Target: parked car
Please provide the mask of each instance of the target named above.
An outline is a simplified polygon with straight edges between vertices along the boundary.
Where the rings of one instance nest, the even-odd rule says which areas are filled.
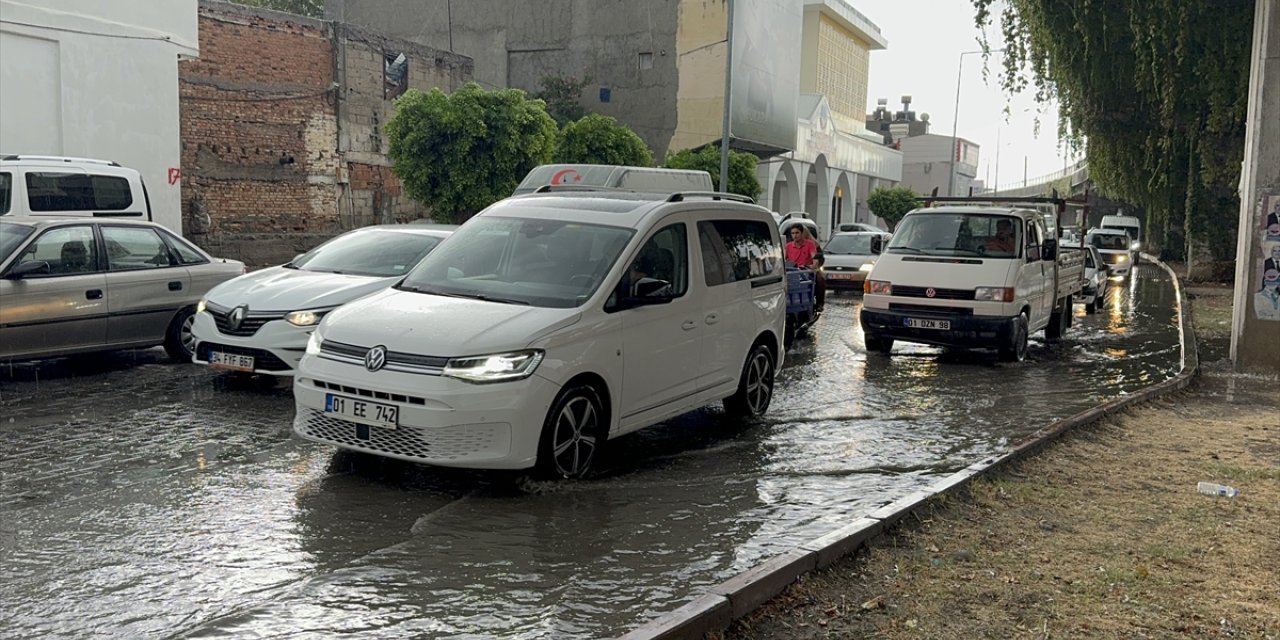
[[[1084,248],[1085,260],[1085,273],[1080,302],[1084,303],[1087,314],[1094,314],[1105,300],[1109,284],[1110,272],[1100,253],[1096,247],[1090,246]]]
[[[698,190],[711,192],[714,188],[708,171],[614,165],[569,164],[552,164],[537,166],[528,173],[514,191],[513,196],[531,193],[545,186],[600,187],[665,194]]]
[[[197,342],[194,362],[233,371],[284,376],[293,376],[310,334],[323,317],[338,306],[388,287],[404,276],[457,227],[455,225],[385,225],[360,228],[338,236],[282,265],[256,271],[225,283],[210,291],[201,303],[192,329]]]
[[[1129,274],[1132,266],[1132,259],[1131,240],[1125,231],[1113,229],[1095,229],[1086,234],[1085,245],[1095,247],[1100,253],[1111,274],[1118,277],[1124,277]]]
[[[295,433],[304,438],[366,453],[443,466],[500,469],[536,468],[551,477],[581,477],[589,472],[604,441],[720,400],[732,415],[760,416],[770,407],[775,371],[782,365],[785,299],[782,241],[769,211],[731,194],[677,193],[666,196],[640,193],[559,191],[508,198],[475,215],[397,285],[331,311],[311,335],[295,379]]]
[[[892,237],[889,233],[882,231],[871,232],[860,231],[856,232],[838,232],[828,241],[823,250],[825,258],[824,270],[827,286],[834,289],[848,288],[860,291],[864,281],[883,245]]]
[[[821,236],[818,224],[813,220],[807,217],[802,213],[792,213],[782,216],[774,216],[777,221],[780,232],[784,240],[789,237],[790,228],[796,225],[801,225],[807,230],[811,238],[817,243],[821,243]]]
[[[161,346],[178,361],[190,361],[193,349],[191,330],[196,303],[213,287],[246,272],[242,262],[213,257],[159,224],[136,220],[40,216],[0,217],[0,360],[35,359],[106,350]]]
[[[890,233],[885,230],[868,223],[848,222],[842,222],[837,225],[837,232],[856,232],[860,231],[874,233]]]
[[[145,185],[139,172],[107,160],[53,156],[25,155],[0,155],[0,215],[23,216],[76,216],[127,217],[151,220],[152,215]]]

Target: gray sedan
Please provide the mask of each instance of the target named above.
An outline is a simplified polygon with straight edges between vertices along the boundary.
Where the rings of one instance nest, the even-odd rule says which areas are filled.
[[[190,362],[192,353],[191,323],[196,304],[211,287],[246,272],[242,262],[214,258],[161,225],[145,221],[83,217],[41,218],[6,217],[0,224],[0,361],[44,358],[106,350],[162,346],[174,360]]]

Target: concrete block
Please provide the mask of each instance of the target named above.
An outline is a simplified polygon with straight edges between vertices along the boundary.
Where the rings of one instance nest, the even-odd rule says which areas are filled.
[[[932,491],[922,490],[910,494],[872,512],[867,516],[881,521],[886,528],[890,526],[924,503],[934,495]]]
[[[732,620],[732,609],[728,599],[721,595],[705,595],[669,613],[663,615],[621,636],[620,640],[700,640],[709,632],[726,628]]]
[[[840,558],[853,553],[868,541],[880,535],[884,527],[882,521],[872,518],[862,518],[854,522],[806,543],[800,545],[800,549],[814,552],[816,556],[816,568],[825,568]]]
[[[815,569],[817,565],[817,554],[811,551],[797,549],[773,558],[712,588],[710,593],[727,597],[732,607],[732,618],[737,619],[752,611],[778,594],[801,575]]]
[[[951,475],[929,486],[927,490],[937,495],[947,494],[957,488],[966,484],[978,473],[969,468],[966,468]]]

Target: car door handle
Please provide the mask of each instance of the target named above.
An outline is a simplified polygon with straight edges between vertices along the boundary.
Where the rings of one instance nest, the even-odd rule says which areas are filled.
[[[101,289],[93,289],[85,291],[85,295],[86,299],[91,300],[95,300],[102,299],[103,293]]]
[[[181,291],[183,288],[183,283],[180,281],[172,281],[168,283],[168,289],[171,291]]]
[[[687,331],[695,329],[697,327],[697,323],[693,321],[685,321],[682,325],[682,329]]]
[[[706,324],[711,325],[718,323],[719,319],[718,314],[708,314],[705,319]]]

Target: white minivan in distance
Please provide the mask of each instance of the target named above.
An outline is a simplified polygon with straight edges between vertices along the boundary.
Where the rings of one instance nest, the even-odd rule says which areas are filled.
[[[295,432],[301,437],[351,450],[433,465],[493,469],[535,469],[547,477],[581,478],[591,470],[605,441],[718,401],[733,415],[759,416],[769,408],[776,370],[782,365],[786,301],[781,239],[769,211],[738,195],[701,193],[647,194],[619,191],[561,191],[506,198],[471,218],[395,286],[329,312],[312,335],[295,377]]]
[[[107,160],[55,156],[3,155],[0,159],[0,215],[25,216],[70,216],[121,217],[151,220],[152,214],[145,185],[138,171]]]

